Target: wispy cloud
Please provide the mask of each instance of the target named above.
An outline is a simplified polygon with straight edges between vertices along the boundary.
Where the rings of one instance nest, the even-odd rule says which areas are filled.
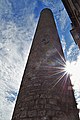
[[[75,42],[72,42],[68,50],[67,51],[67,60],[72,61],[76,61],[79,54],[79,49],[77,45],[76,46]]]
[[[62,43],[63,52],[65,53],[66,49],[66,42],[64,36],[62,35],[61,43]]]
[[[0,82],[0,120],[10,120],[12,112],[14,107],[15,99],[17,95],[21,81],[21,80],[23,73],[26,62],[29,52],[33,36],[36,25],[36,21],[34,18],[34,10],[36,4],[37,3],[33,2],[29,5],[31,6],[27,5],[29,1],[24,1],[25,3],[25,7],[21,12],[22,12],[22,16],[19,16],[19,18],[16,18],[14,15],[13,17],[14,13],[12,5],[14,3],[12,3],[7,0],[2,0],[4,1],[0,1],[0,74],[1,72],[0,79],[1,79]],[[21,21],[27,23],[24,25],[20,25]],[[23,16],[23,13],[27,14]],[[26,7],[26,6],[30,6],[28,7]],[[19,20],[20,18],[20,22]]]

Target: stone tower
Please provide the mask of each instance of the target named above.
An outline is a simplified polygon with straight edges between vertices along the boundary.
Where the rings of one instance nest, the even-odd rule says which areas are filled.
[[[16,103],[13,115],[12,120],[78,120],[78,111],[77,109],[75,100],[71,84],[69,77],[66,72],[65,69],[65,61],[61,45],[56,27],[53,16],[51,10],[46,8],[47,9],[42,10],[38,24],[33,41],[32,47],[30,52],[27,64],[25,68],[24,74],[22,79],[22,83],[21,84],[20,89]]]

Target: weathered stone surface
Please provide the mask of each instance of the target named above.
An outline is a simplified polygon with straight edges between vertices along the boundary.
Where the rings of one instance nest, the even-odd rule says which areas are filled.
[[[46,112],[45,110],[41,110],[43,111],[38,111],[38,116],[45,116]]]
[[[51,107],[51,104],[45,104],[45,108],[50,109],[51,109],[52,105]]]
[[[41,105],[37,104],[39,105],[34,105],[34,109],[43,109],[44,107],[44,105],[40,104]]]
[[[55,114],[55,110],[51,111],[52,110],[48,110],[46,114],[48,115],[46,116],[54,116]]]
[[[49,99],[49,103],[53,105],[53,104],[56,105],[57,105],[57,100],[55,99]]]
[[[36,104],[44,104],[45,105],[46,103],[46,99],[40,99],[40,98],[36,100]]]
[[[37,111],[35,110],[31,110],[33,111],[28,111],[28,116],[31,117],[36,117],[37,115]]]
[[[22,111],[20,114],[20,118],[26,118],[26,111]]]
[[[24,119],[19,119],[22,120],[34,120],[31,118],[22,118]]]

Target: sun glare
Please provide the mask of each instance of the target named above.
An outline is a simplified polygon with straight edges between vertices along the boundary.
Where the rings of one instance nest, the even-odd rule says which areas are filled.
[[[69,62],[70,61],[66,61],[65,72],[66,70],[67,74],[70,74],[72,76],[74,74],[75,66],[74,64]]]
[[[75,62],[74,61],[70,63],[71,62],[67,61],[66,60],[65,71],[68,75],[70,75],[71,80],[73,85],[77,88],[78,88],[79,84],[80,76],[80,72],[79,67],[80,65]]]

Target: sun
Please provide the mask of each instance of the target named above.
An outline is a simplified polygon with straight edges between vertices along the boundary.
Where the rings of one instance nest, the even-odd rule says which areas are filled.
[[[76,75],[80,73],[79,72],[77,68],[79,67],[77,66],[75,61],[72,62],[66,61],[65,68],[65,72],[71,76],[75,77],[74,78],[74,79],[78,76]]]
[[[74,64],[73,64],[68,61],[66,61],[65,69],[66,73],[70,75],[70,76],[74,74]]]
[[[80,76],[79,77],[80,73],[79,70],[80,72],[79,67],[74,60],[73,62],[66,61],[65,68],[64,68],[67,75],[70,75],[70,78],[73,84],[75,84],[76,81],[76,83],[80,81],[79,80]]]
[[[73,61],[73,62],[66,61],[65,65],[64,70],[65,71],[68,76],[69,74],[72,84],[76,84],[74,83],[78,81],[77,78],[79,76],[79,72],[76,65],[76,62]],[[75,82],[75,80],[76,80],[76,81]]]

